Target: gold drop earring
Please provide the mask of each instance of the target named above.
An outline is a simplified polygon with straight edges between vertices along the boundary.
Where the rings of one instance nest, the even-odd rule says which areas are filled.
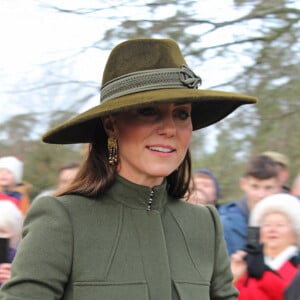
[[[114,137],[108,137],[107,143],[108,151],[108,159],[109,165],[113,166],[117,165],[118,159],[118,146],[117,139]]]

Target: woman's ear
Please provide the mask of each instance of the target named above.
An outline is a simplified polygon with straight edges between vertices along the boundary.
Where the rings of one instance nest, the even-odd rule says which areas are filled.
[[[115,131],[115,121],[113,117],[111,116],[106,116],[102,118],[103,127],[107,135],[108,136],[110,136],[114,135]]]

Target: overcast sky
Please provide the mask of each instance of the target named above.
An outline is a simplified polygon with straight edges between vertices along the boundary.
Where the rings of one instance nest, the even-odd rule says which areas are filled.
[[[1,91],[0,103],[10,110],[17,110],[16,106],[19,101],[15,100],[12,104],[10,93],[14,86],[21,87],[23,78],[39,76],[41,65],[50,61],[70,56],[77,49],[90,44],[101,36],[103,28],[96,26],[97,19],[80,17],[69,14],[62,14],[41,8],[38,4],[41,1],[23,0],[0,0],[0,34],[1,38],[0,59],[0,74],[1,82],[0,93]],[[72,66],[72,72],[77,73],[77,79],[100,81],[101,68],[102,56],[97,52],[89,51],[88,55],[82,55],[80,61],[76,61],[76,65]],[[95,1],[85,1],[86,5],[90,2],[96,3]],[[6,109],[0,114],[6,113]]]
[[[99,18],[93,17],[81,17],[70,14],[64,14],[41,8],[40,4],[44,1],[34,0],[0,0],[0,34],[1,38],[0,71],[1,84],[0,89],[0,103],[6,105],[6,109],[1,113],[2,117],[6,114],[16,113],[20,109],[29,109],[19,104],[25,99],[12,98],[11,91],[16,87],[22,87],[23,79],[34,78],[40,76],[41,65],[52,60],[70,56],[75,50],[87,45],[100,38],[105,28],[115,25],[108,18],[105,24],[99,22]],[[79,60],[70,61],[70,67],[72,71],[72,75],[79,79],[99,82],[103,71],[104,64],[107,58],[108,52],[104,52],[89,50],[85,55],[81,55]],[[242,12],[232,9],[232,0],[200,0],[197,11],[200,17],[219,19],[225,20],[241,15]],[[207,67],[203,61],[205,74],[199,74],[204,80],[204,88],[218,83],[218,77],[210,76],[207,72],[215,73],[213,66],[218,66],[219,81],[222,82],[228,72],[226,68],[222,69],[222,59],[220,56],[219,61],[215,59]],[[68,8],[76,7],[77,3],[83,3],[84,7],[99,6],[99,0],[75,0],[69,1],[51,0],[43,2],[64,5]],[[134,13],[131,9],[106,11],[107,16],[111,13],[124,15]],[[86,105],[89,107],[98,104],[100,97],[96,97]],[[173,11],[162,11],[155,15],[158,19]],[[114,0],[102,2],[101,7],[104,3],[113,4]],[[144,18],[143,15],[139,9],[139,15],[134,17]],[[207,45],[211,41],[205,41]],[[224,35],[217,38],[222,39]],[[141,4],[146,3],[141,0]]]

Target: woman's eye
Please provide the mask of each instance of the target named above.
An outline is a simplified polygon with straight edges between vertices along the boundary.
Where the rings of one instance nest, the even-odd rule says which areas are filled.
[[[181,109],[177,110],[176,114],[179,119],[184,120],[190,117],[190,112],[184,109]]]
[[[145,108],[141,108],[138,110],[138,114],[142,115],[143,116],[152,116],[156,114],[156,112],[155,108],[151,107],[143,107]]]

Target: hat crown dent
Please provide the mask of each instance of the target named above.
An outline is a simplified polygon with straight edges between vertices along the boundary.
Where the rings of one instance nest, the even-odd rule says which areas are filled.
[[[135,40],[126,41],[116,46],[111,52],[108,59],[103,73],[102,86],[108,82],[121,76],[131,73],[141,71],[168,68],[178,68],[182,65],[186,65],[186,62],[176,42],[171,39],[133,39]]]

